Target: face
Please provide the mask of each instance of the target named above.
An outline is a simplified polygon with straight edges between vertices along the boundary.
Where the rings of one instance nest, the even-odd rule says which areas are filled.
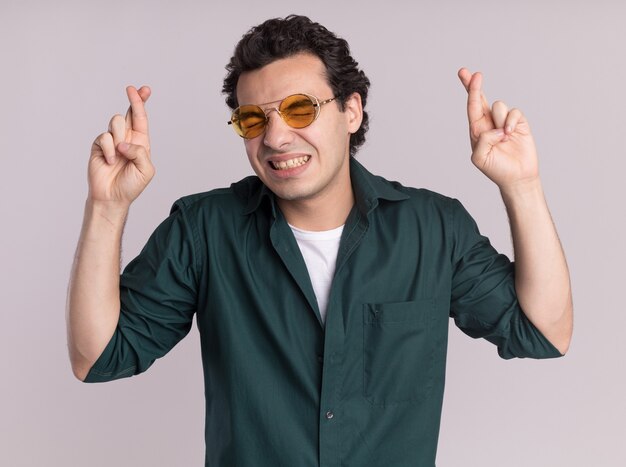
[[[349,144],[350,134],[358,130],[362,117],[362,108],[359,94],[355,94],[347,100],[344,112],[340,111],[339,104],[333,101],[322,106],[318,118],[306,128],[292,129],[274,110],[268,113],[269,121],[263,134],[245,141],[245,148],[251,167],[268,188],[274,192],[281,202],[297,202],[313,200],[332,200],[351,190],[349,171]],[[317,56],[301,54],[289,58],[278,60],[260,69],[244,73],[240,76],[237,87],[237,96],[239,104],[256,104],[267,110],[278,106],[281,99],[293,94],[303,93],[315,96],[321,101],[334,97],[332,90],[327,82],[323,63]]]

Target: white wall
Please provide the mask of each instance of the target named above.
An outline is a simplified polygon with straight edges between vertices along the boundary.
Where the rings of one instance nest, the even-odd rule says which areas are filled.
[[[125,84],[151,84],[153,92],[149,107],[156,178],[132,209],[125,236],[124,260],[131,260],[178,196],[225,185],[250,173],[240,140],[225,123],[229,115],[220,92],[224,69],[237,40],[250,27],[270,17],[304,13],[346,38],[372,82],[368,142],[358,157],[372,171],[410,185],[423,186],[461,199],[499,250],[511,253],[507,221],[497,189],[470,164],[465,112],[465,93],[455,75],[460,65],[484,71],[486,96],[520,107],[529,118],[538,144],[545,190],[567,254],[573,281],[576,319],[574,340],[567,358],[550,361],[501,361],[490,344],[468,338],[455,328],[451,330],[447,384],[438,459],[438,467],[626,466],[624,450],[626,318],[622,301],[624,253],[625,91],[626,3],[617,0],[583,1],[387,1],[383,2],[266,0],[262,2],[141,1],[0,1],[0,299],[0,464],[8,466],[201,466],[204,456],[204,402],[197,330],[143,376],[103,385],[84,385],[73,379],[66,354],[64,309],[66,287],[86,194],[86,165],[91,141],[106,128],[112,114],[125,112]]]

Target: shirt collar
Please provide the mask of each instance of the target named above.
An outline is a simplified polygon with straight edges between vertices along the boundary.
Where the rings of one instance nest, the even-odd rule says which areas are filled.
[[[378,206],[379,200],[398,201],[409,199],[409,196],[397,189],[399,185],[388,181],[382,177],[374,175],[367,170],[357,161],[351,156],[350,165],[351,179],[355,198],[358,209],[364,214],[367,214]]]
[[[350,166],[351,180],[358,209],[364,214],[367,214],[377,207],[380,199],[391,201],[400,201],[410,198],[406,194],[397,189],[398,185],[390,182],[379,176],[374,175],[365,169],[362,164],[350,156]],[[249,176],[238,182],[232,184],[231,188],[242,198],[247,202],[243,213],[247,215],[257,210],[266,199],[270,204],[273,216],[276,216],[276,204],[274,194],[255,176]]]

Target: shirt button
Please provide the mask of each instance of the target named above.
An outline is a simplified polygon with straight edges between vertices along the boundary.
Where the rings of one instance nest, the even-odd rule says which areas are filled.
[[[334,413],[330,410],[326,412],[326,418],[329,420],[333,418],[334,417]]]

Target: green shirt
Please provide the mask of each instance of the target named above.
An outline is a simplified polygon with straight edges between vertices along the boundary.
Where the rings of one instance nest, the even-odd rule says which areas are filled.
[[[408,188],[372,175],[352,158],[351,177],[356,201],[342,234],[324,326],[307,270],[292,233],[271,192],[254,176],[226,188],[186,197],[176,202],[169,217],[157,228],[138,257],[127,266],[121,278],[121,314],[116,333],[85,379],[94,383],[142,373],[189,332],[195,313],[200,334],[206,394],[206,466],[243,467],[377,467],[434,467],[443,395],[449,316],[470,337],[483,337],[495,344],[501,357],[555,358],[561,354],[528,320],[516,302],[513,263],[496,252],[458,201],[421,189]]]

